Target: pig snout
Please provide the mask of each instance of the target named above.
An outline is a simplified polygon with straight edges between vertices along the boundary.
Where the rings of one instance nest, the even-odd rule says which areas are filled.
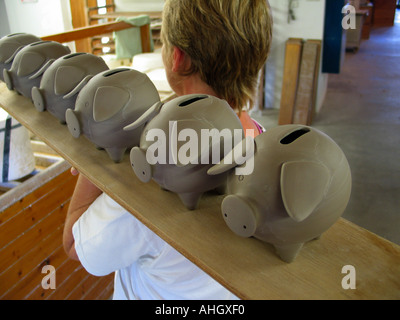
[[[130,159],[132,167],[136,175],[139,179],[141,181],[145,183],[149,182],[151,180],[152,176],[152,168],[146,158],[146,153],[138,147],[135,147],[131,149],[130,155]]]
[[[66,120],[67,126],[70,132],[73,137],[78,138],[81,134],[81,130],[79,121],[77,116],[73,110],[71,109],[67,109],[66,114]]]
[[[223,200],[221,208],[222,208],[222,214],[225,221],[229,228],[236,234],[242,237],[250,237],[254,235],[256,231],[257,227],[257,217],[253,209],[247,201],[240,197],[233,195],[229,195]]]

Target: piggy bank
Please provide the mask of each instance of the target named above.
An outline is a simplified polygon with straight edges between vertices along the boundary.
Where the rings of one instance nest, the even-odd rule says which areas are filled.
[[[59,58],[44,72],[40,84],[40,88],[36,87],[32,87],[32,96],[33,102],[37,110],[41,112],[46,110],[55,117],[62,123],[66,123],[65,114],[68,108],[74,109],[77,96],[80,91],[94,75],[109,69],[102,58],[88,53],[73,53]]]
[[[112,160],[117,163],[122,161],[125,151],[139,144],[140,136],[144,125],[137,128],[136,130],[128,131],[123,130],[123,128],[135,121],[147,111],[151,106],[160,101],[158,92],[151,80],[144,74],[133,69],[125,68],[120,68],[102,72],[94,76],[83,88],[79,93],[76,101],[74,110],[70,108],[66,110],[66,121],[69,131],[76,139],[82,134],[99,148],[105,149]]]
[[[244,237],[254,237],[273,245],[281,259],[287,262],[293,261],[305,242],[316,239],[336,222],[343,213],[349,201],[351,190],[351,174],[348,162],[343,152],[331,138],[317,129],[305,126],[295,125],[283,125],[268,130],[254,139],[255,151],[253,158],[253,171],[247,175],[237,175],[233,169],[234,161],[230,164],[223,161],[209,170],[209,174],[219,174],[226,171],[230,172],[227,185],[227,195],[222,202],[221,209],[223,217],[229,228],[238,235]]]
[[[60,57],[70,53],[69,48],[57,42],[51,41],[40,41],[28,45],[23,48],[16,54],[10,70],[3,70],[3,76],[8,88],[15,91],[28,98],[31,98],[31,91],[34,86],[39,87],[42,76],[46,70],[54,61]]]
[[[131,162],[134,172],[141,181],[146,183],[152,179],[164,189],[176,193],[187,208],[191,210],[196,209],[203,193],[218,188],[226,182],[227,174],[211,176],[207,175],[207,170],[214,164],[219,162],[223,156],[232,149],[235,139],[240,142],[243,138],[243,129],[239,119],[227,102],[212,96],[192,94],[179,97],[164,104],[159,103],[155,105],[133,124],[124,129],[129,131],[147,122],[140,140],[140,146],[132,148],[130,155]]]
[[[0,39],[0,80],[4,81],[3,72],[4,69],[8,70],[10,69],[15,56],[18,52],[20,50],[25,46],[32,43],[37,42],[42,40],[34,35],[23,33],[16,33],[5,36]]]

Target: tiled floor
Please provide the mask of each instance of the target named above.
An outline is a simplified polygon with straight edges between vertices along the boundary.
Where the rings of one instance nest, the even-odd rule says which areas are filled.
[[[352,170],[353,184],[351,200],[344,214],[345,218],[393,242],[400,244],[400,12],[398,8],[395,27],[373,28],[370,39],[363,41],[357,53],[347,53],[343,68],[341,73],[330,75],[327,95],[323,107],[314,119],[313,126],[331,136],[341,147],[347,156]],[[267,127],[276,126],[279,110],[265,110],[261,116],[254,115],[255,119]]]

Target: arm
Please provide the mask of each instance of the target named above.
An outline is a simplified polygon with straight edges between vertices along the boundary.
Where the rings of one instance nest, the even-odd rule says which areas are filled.
[[[66,252],[71,259],[78,260],[78,257],[75,250],[75,245],[72,230],[73,225],[95,200],[101,195],[102,191],[99,189],[86,178],[80,174],[70,203],[66,218],[64,229],[63,238],[63,242],[64,248]],[[75,175],[78,172],[72,168],[71,173]]]

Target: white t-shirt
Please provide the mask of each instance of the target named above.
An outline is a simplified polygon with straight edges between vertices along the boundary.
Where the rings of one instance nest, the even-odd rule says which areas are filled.
[[[102,194],[79,219],[73,226],[73,233],[76,251],[83,266],[90,273],[97,276],[104,276],[115,271],[114,290],[114,300],[120,300],[127,299],[156,300],[210,300],[239,299],[169,245],[118,204],[105,194]]]

